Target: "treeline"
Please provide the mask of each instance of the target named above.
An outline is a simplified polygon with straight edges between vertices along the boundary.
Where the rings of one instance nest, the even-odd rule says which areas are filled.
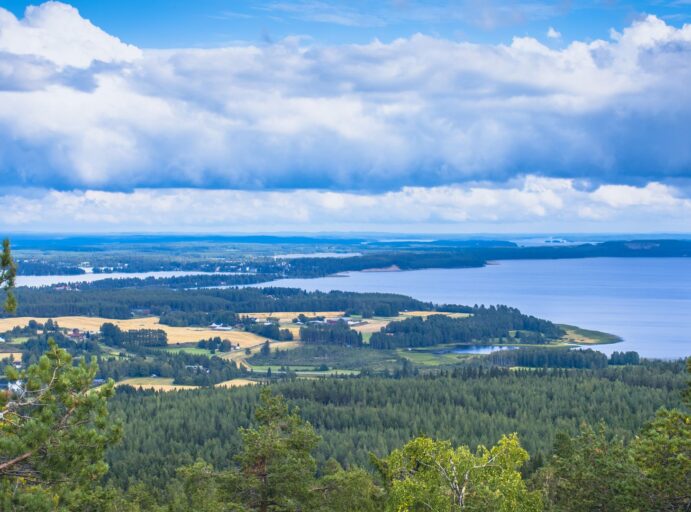
[[[345,321],[338,321],[333,323],[311,323],[300,327],[300,340],[308,344],[312,343],[316,344],[337,345],[353,347],[360,347],[363,343],[363,339],[361,333],[351,329]]]
[[[391,322],[379,332],[373,334],[370,339],[370,347],[377,349],[389,349],[403,347],[420,347],[452,343],[484,343],[502,341],[507,342],[538,344],[547,342],[563,336],[564,332],[561,328],[551,322],[521,313],[518,309],[500,305],[487,307],[483,306],[473,306],[471,316],[463,318],[456,318],[445,315],[431,315],[425,318],[417,317]]]
[[[244,276],[226,277],[227,284],[246,284],[271,280],[283,277],[319,277],[340,272],[397,267],[403,270],[412,270],[430,268],[462,268],[483,266],[489,260],[589,258],[598,257],[691,257],[691,242],[687,240],[639,240],[526,247],[519,247],[511,243],[493,241],[487,244],[443,240],[430,243],[373,243],[356,249],[368,251],[361,255],[345,258],[301,258],[285,259],[263,258],[226,260],[215,257],[182,260],[160,255],[143,258],[134,254],[125,253],[114,256],[93,253],[89,256],[95,272],[197,271],[202,272],[250,272]],[[19,274],[38,275],[83,274],[84,270],[74,265],[51,261],[26,259],[19,262]],[[198,286],[214,286],[219,282],[217,277],[210,276],[196,281]],[[195,281],[183,279],[178,282],[181,287]],[[120,287],[118,283],[113,282],[102,286]],[[133,287],[145,284],[132,282]]]
[[[358,349],[345,346],[308,343],[288,350],[281,350],[280,346],[276,346],[267,353],[257,353],[248,358],[247,362],[253,366],[282,366],[287,368],[298,366],[319,368],[325,366],[329,369],[353,369],[372,372],[380,372],[388,370],[392,372],[402,365],[402,359],[393,351]]]
[[[201,340],[197,343],[197,347],[211,351],[212,354],[217,351],[222,352],[229,352],[232,350],[233,346],[231,341],[226,339],[222,339],[219,337],[214,337],[207,340]]]
[[[287,329],[281,329],[278,323],[272,322],[246,322],[243,324],[246,331],[256,334],[259,336],[279,341],[289,341],[293,340],[293,335],[291,331]]]
[[[598,370],[518,370],[471,368],[457,368],[453,373],[396,380],[379,378],[300,380],[277,383],[271,387],[301,409],[301,415],[314,426],[323,439],[313,452],[321,468],[332,457],[345,466],[369,467],[370,451],[382,457],[420,434],[471,446],[494,444],[505,433],[518,432],[522,443],[531,454],[536,468],[544,461],[560,430],[575,435],[583,421],[594,424],[601,420],[609,426],[613,435],[630,437],[662,406],[677,406],[686,381],[683,364],[658,362],[632,367],[610,367]],[[122,486],[142,481],[162,487],[175,475],[175,468],[201,458],[219,468],[226,468],[240,449],[239,428],[248,426],[258,401],[259,389],[253,386],[229,391],[213,389],[175,393],[135,392],[121,387],[110,405],[113,415],[124,422],[124,440],[109,451],[110,478]]]
[[[108,358],[98,358],[99,370],[96,377],[103,379],[111,378],[116,381],[134,377],[152,377],[173,378],[173,383],[177,385],[209,386],[248,374],[244,368],[239,369],[235,363],[215,356],[196,355],[185,353],[167,353],[162,351],[154,356],[137,356],[126,359]]]
[[[349,311],[355,314],[384,308],[392,315],[404,310],[431,310],[433,305],[401,295],[383,293],[327,292],[308,292],[297,289],[276,287],[178,290],[165,287],[123,288],[108,290],[88,287],[80,290],[58,290],[50,287],[38,288],[21,287],[16,290],[18,304],[16,316],[53,317],[83,315],[118,319],[131,318],[133,311],[143,311],[159,316],[175,325],[207,325],[231,313],[298,311]]]
[[[80,289],[92,289],[111,290],[120,288],[147,287],[163,287],[179,289],[191,289],[211,287],[237,286],[255,284],[271,280],[276,278],[274,274],[267,275],[251,273],[232,274],[211,271],[211,273],[169,277],[123,278],[111,278],[76,284]]]
[[[21,345],[22,349],[22,361],[24,365],[28,365],[37,363],[41,355],[49,349],[49,340],[53,338],[59,348],[65,349],[71,355],[76,358],[82,358],[86,359],[100,355],[102,351],[100,346],[96,340],[88,337],[81,340],[73,340],[58,331],[52,331],[34,335]]]
[[[85,274],[84,269],[76,266],[57,262],[20,259],[22,260],[17,261],[17,271],[18,275],[31,276],[54,275],[78,275]]]
[[[488,363],[503,366],[514,366],[536,368],[582,368],[593,369],[604,368],[610,365],[636,365],[640,363],[640,355],[636,352],[614,352],[609,358],[603,353],[590,349],[551,348],[547,349],[535,348],[520,348],[522,349],[497,351],[488,355],[486,359]]]
[[[362,255],[346,258],[302,258],[288,260],[288,266],[285,271],[289,277],[318,277],[340,272],[376,269],[385,269],[396,267],[402,270],[412,270],[430,268],[463,268],[480,267],[485,264],[485,259],[481,256],[470,254],[464,251],[390,251]]]
[[[167,344],[167,336],[166,332],[160,329],[140,329],[123,331],[117,325],[107,322],[102,325],[100,330],[101,340],[107,345],[115,347],[123,347],[129,350],[135,350],[140,348],[159,347],[165,347]]]
[[[290,277],[316,277],[339,272],[397,267],[403,270],[412,270],[430,268],[456,268],[477,267],[485,265],[487,261],[498,260],[531,259],[553,259],[603,257],[686,257],[691,256],[691,240],[637,240],[633,241],[611,241],[602,243],[553,246],[518,247],[513,244],[500,244],[494,243],[488,246],[446,248],[436,247],[432,243],[427,249],[404,247],[397,251],[385,251],[347,258],[303,258],[289,260],[289,266],[284,272]]]

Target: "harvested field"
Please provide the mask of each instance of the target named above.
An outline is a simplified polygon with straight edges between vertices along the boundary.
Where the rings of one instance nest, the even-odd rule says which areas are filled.
[[[0,352],[0,361],[11,358],[15,361],[21,361],[22,357],[22,353],[20,352]]]
[[[256,318],[262,320],[269,318],[275,318],[279,319],[281,323],[289,323],[301,313],[307,317],[312,317],[323,316],[328,318],[344,316],[344,311],[311,312],[301,311],[303,312],[273,312],[269,313],[265,312],[250,313],[242,314],[242,316],[247,316]]]
[[[221,331],[198,327],[175,327],[159,324],[159,317],[150,317],[122,320],[97,317],[74,316],[54,317],[60,327],[72,329],[76,328],[85,331],[98,331],[103,323],[109,322],[115,324],[123,330],[148,329],[160,329],[166,332],[170,344],[182,343],[194,343],[200,340],[216,337],[229,340],[235,344],[239,344],[241,347],[252,346],[264,341],[265,339],[254,334],[241,331]],[[10,330],[15,326],[26,326],[32,318],[40,323],[44,323],[48,318],[21,317],[0,319],[0,332]]]
[[[232,388],[236,387],[240,387],[250,385],[255,385],[260,384],[256,381],[250,380],[248,379],[238,378],[230,380],[221,382],[215,385],[215,387]]]
[[[172,378],[144,377],[139,377],[135,378],[131,378],[125,379],[116,383],[115,386],[129,385],[138,388],[145,389],[149,389],[157,391],[173,391],[197,389],[199,388],[197,386],[175,385],[174,386]]]

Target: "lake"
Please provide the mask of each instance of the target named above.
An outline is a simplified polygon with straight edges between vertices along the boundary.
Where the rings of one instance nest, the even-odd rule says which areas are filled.
[[[622,343],[598,346],[598,350],[609,354],[615,350],[635,350],[644,357],[661,358],[677,358],[691,355],[691,258],[592,258],[594,259],[501,261],[482,268],[460,269],[435,269],[400,272],[356,272],[316,279],[284,279],[260,285],[297,287],[309,290],[340,290],[364,292],[391,292],[409,295],[418,299],[437,303],[476,304],[504,304],[516,307],[524,312],[553,321],[616,334],[625,339]]]
[[[193,275],[202,275],[207,273],[196,271],[151,271],[152,272],[112,273],[88,273],[76,275],[29,276],[17,276],[16,281],[16,286],[26,286],[33,287],[48,286],[56,284],[71,283],[92,282],[107,279],[117,279],[138,278],[145,279],[150,277],[159,278],[166,278]]]

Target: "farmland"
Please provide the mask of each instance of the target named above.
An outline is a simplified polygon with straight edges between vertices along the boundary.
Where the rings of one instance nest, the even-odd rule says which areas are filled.
[[[241,331],[220,331],[208,328],[188,327],[174,327],[159,323],[159,317],[148,317],[123,320],[82,316],[63,316],[52,319],[63,328],[95,332],[99,330],[102,324],[107,323],[115,324],[124,331],[142,329],[159,329],[165,331],[168,338],[168,342],[172,344],[183,343],[193,343],[201,340],[219,336],[229,340],[243,348],[261,343],[265,339],[254,334]],[[16,326],[26,326],[32,319],[43,324],[48,318],[21,317],[0,319],[0,332],[9,330]]]

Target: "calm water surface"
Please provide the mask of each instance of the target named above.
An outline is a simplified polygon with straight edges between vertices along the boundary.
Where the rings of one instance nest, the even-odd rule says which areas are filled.
[[[114,273],[89,273],[77,275],[32,276],[17,276],[15,285],[20,286],[38,287],[66,283],[71,283],[92,282],[107,279],[115,279],[138,278],[144,279],[149,277],[160,278],[178,277],[192,275],[201,275],[206,273],[197,271],[154,271],[150,272]]]
[[[286,279],[263,284],[297,287],[309,290],[339,290],[369,292],[391,292],[409,295],[421,300],[438,303],[477,304],[505,304],[518,307],[521,311],[554,321],[617,334],[624,339],[622,343],[597,347],[608,354],[615,350],[637,350],[643,357],[674,358],[691,356],[691,258],[597,258],[592,259],[503,261],[477,269],[436,269],[402,272],[357,272],[317,279]]]

